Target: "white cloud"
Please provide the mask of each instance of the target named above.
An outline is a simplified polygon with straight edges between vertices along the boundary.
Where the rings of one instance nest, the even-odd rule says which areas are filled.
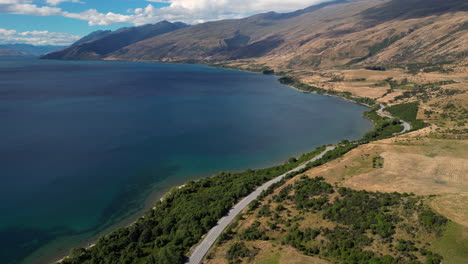
[[[44,6],[38,6],[27,0],[0,0],[0,13],[20,14],[24,15],[45,16],[61,16],[88,21],[89,26],[98,25],[108,25],[120,23],[132,23],[133,16],[117,14],[111,12],[107,13],[99,13],[96,9],[91,9],[78,13],[73,13],[65,11],[58,7]],[[52,4],[59,4],[64,1],[73,2],[81,2],[77,0],[47,0],[47,3]]]
[[[108,25],[122,23],[132,23],[133,17],[134,16],[118,14],[110,12],[105,14],[101,13],[94,9],[90,9],[80,13],[75,13],[63,12],[63,16],[76,19],[88,21],[89,26],[100,25]]]
[[[14,4],[25,3],[29,3],[32,1],[24,0],[0,0],[0,4]]]
[[[61,45],[66,46],[71,44],[80,38],[80,36],[72,35],[73,34],[55,32],[43,31],[33,31],[17,32],[16,30],[12,30],[4,29],[0,28],[0,44],[11,44],[18,43],[22,44],[41,45]]]
[[[83,4],[85,3],[79,0],[46,0],[46,2],[47,4],[55,6],[60,4],[64,2],[78,3]]]
[[[40,7],[32,3],[32,1],[26,0],[0,0],[0,13],[20,14],[25,15],[45,16],[58,15],[62,15],[62,11],[60,8],[45,6]]]
[[[156,8],[150,4],[143,8],[138,8],[131,10],[130,14],[101,13],[94,9],[90,9],[83,12],[77,13],[67,12],[58,7],[44,6],[38,6],[34,4],[29,0],[0,0],[0,13],[9,13],[42,16],[49,16],[53,15],[62,16],[87,21],[90,26],[97,25],[107,25],[123,23],[128,23],[136,25],[140,25],[150,23],[155,23],[163,20],[187,22],[191,24],[223,19],[244,17],[255,13],[271,11],[282,12],[287,12],[292,11],[330,0],[242,0],[146,0],[150,2],[169,3],[168,7]],[[49,5],[57,5],[63,2],[80,2],[80,0],[46,0]]]
[[[9,7],[9,11],[14,14],[32,15],[41,16],[61,15],[63,11],[59,8],[51,7],[47,6],[39,7],[33,4],[17,4]]]
[[[16,34],[16,30],[9,30],[0,28],[0,35],[6,36],[10,36]]]
[[[145,8],[137,8],[133,17],[133,24],[137,24],[153,23],[164,19],[172,21],[183,21],[189,23],[197,23],[214,20],[245,17],[252,14],[271,11],[282,12],[289,12],[304,8],[316,4],[329,1],[331,0],[254,0],[166,0],[147,0],[151,2],[159,2],[170,3],[169,6],[157,9],[150,5]]]

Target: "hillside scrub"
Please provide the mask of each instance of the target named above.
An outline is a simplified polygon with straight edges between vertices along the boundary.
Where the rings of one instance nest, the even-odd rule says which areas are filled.
[[[283,187],[278,194],[274,195],[269,199],[264,199],[259,202],[264,206],[272,206],[279,201],[284,206],[283,213],[279,212],[259,215],[254,223],[246,229],[258,229],[272,236],[271,243],[287,244],[297,249],[307,256],[318,256],[336,263],[370,263],[409,263],[413,264],[432,263],[440,263],[444,258],[428,249],[431,241],[426,239],[439,236],[446,227],[448,220],[430,209],[424,202],[423,198],[408,194],[359,191],[341,187],[334,187],[321,177],[312,178],[304,175],[293,183]],[[231,242],[249,240],[240,232],[232,232]],[[322,219],[323,223],[316,219],[311,225],[307,220],[312,218]]]

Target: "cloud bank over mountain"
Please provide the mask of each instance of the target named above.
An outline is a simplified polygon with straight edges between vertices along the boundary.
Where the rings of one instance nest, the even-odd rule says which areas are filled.
[[[51,45],[64,46],[69,45],[80,38],[80,36],[76,36],[71,34],[45,31],[29,31],[19,32],[15,30],[7,29],[0,28],[0,44],[11,44],[15,43],[37,45]]]
[[[328,0],[291,0],[287,1],[281,0],[258,0],[254,1],[248,0],[174,0],[170,1],[160,0],[149,0],[149,2],[170,3],[170,5],[166,7],[158,9],[151,8],[151,4],[143,9],[134,10],[137,16],[143,14],[135,21],[139,22],[146,19],[150,19],[153,17],[161,17],[170,20],[178,20],[190,23],[204,22],[214,20],[230,18],[238,18],[247,16],[252,14],[271,11],[282,12],[289,12],[304,8],[316,4],[330,1]]]
[[[331,0],[258,0],[254,1],[250,0],[151,0],[141,1],[142,7],[128,9],[123,13],[109,12],[103,12],[94,8],[96,4],[92,1],[80,0],[0,0],[0,14],[11,14],[27,16],[35,16],[64,17],[84,21],[90,26],[108,26],[116,24],[131,24],[137,26],[156,23],[163,20],[174,22],[178,21],[190,24],[196,24],[208,21],[239,18],[262,12],[274,11],[279,12],[288,12]],[[0,29],[0,43],[20,43],[36,45],[67,45],[80,38],[72,34],[51,32],[42,30],[38,31],[32,26],[28,26],[29,32],[43,32],[39,35],[20,35],[25,32],[17,32],[11,25],[9,29]],[[71,10],[71,4],[76,4],[80,8]]]

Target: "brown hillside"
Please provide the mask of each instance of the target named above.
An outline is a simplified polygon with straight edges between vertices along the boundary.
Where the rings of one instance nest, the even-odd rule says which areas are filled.
[[[335,66],[352,65],[394,64],[420,62],[434,62],[457,61],[466,56],[468,37],[468,4],[462,0],[433,0],[429,1],[413,0],[408,1],[396,0],[357,0],[355,1],[337,1],[286,14],[280,14],[272,12],[237,20],[227,20],[204,23],[145,40],[123,48],[111,54],[106,59],[157,61],[175,61],[182,62],[192,61],[205,62],[249,59],[275,67],[296,69],[311,68],[327,68]]]

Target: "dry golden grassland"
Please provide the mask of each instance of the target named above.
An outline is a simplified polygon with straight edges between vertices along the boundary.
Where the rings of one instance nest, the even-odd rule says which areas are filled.
[[[409,136],[381,141],[364,146],[353,151],[344,157],[342,162],[338,164],[328,173],[332,173],[342,170],[343,174],[342,184],[347,187],[372,191],[414,193],[420,195],[438,195],[431,203],[434,209],[453,221],[468,227],[468,174],[468,140],[454,140],[423,138]],[[384,157],[384,168],[371,169],[369,154]]]

